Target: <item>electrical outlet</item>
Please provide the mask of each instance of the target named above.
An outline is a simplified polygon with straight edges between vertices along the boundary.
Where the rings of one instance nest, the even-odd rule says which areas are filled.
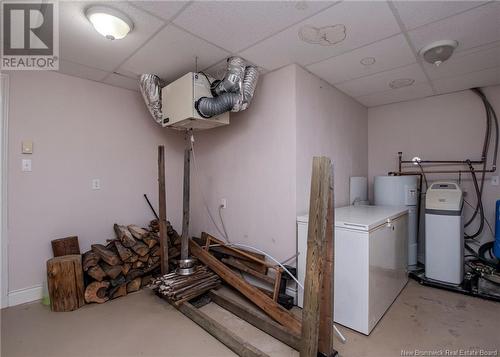
[[[227,208],[227,200],[226,198],[222,198],[221,200],[220,198],[220,207],[224,209]]]
[[[92,179],[92,189],[95,190],[99,190],[101,187],[100,183],[100,179]]]
[[[22,159],[22,171],[25,172],[31,172],[32,170],[32,160],[30,159]]]
[[[499,176],[492,176],[491,179],[491,185],[496,186],[500,185],[499,184]]]

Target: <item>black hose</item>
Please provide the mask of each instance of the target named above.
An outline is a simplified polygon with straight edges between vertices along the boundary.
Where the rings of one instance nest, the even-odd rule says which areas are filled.
[[[477,196],[479,210],[480,216],[480,225],[477,230],[474,234],[470,235],[465,234],[465,238],[467,239],[471,239],[475,238],[481,234],[483,230],[484,226],[484,223],[485,219],[483,206],[482,201],[482,192],[480,192],[480,191],[476,175],[473,166],[469,162],[469,166],[470,170]]]

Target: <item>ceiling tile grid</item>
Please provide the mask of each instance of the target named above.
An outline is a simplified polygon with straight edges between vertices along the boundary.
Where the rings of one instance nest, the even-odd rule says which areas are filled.
[[[299,23],[239,53],[242,56],[270,70],[278,68],[291,63],[296,63],[304,66],[357,48],[370,43],[386,38],[399,33],[400,29],[386,2],[342,2],[331,7],[310,18]],[[305,42],[299,38],[299,31],[306,26],[318,29],[339,24],[345,28],[345,39],[331,46],[326,46]]]
[[[303,19],[316,13],[321,10],[334,4],[334,2],[326,1],[303,1],[299,2],[289,1],[220,1],[216,2],[210,1],[199,1],[193,3],[174,20],[175,24],[231,52],[235,53]]]
[[[106,2],[73,1],[60,3],[60,39],[61,59],[60,72],[125,88],[137,90],[136,79],[139,74],[147,72],[157,74],[169,83],[187,72],[195,70],[196,58],[200,69],[219,77],[224,73],[226,58],[232,54],[239,55],[261,68],[262,73],[293,63],[301,65],[367,106],[372,106],[464,89],[470,86],[500,84],[498,73],[500,66],[500,2],[470,1],[394,1],[390,3],[383,1],[184,1],[110,1]],[[127,14],[134,23],[134,28],[124,40],[109,41],[96,32],[85,16],[85,10],[92,4],[111,6]],[[414,53],[435,40],[455,39],[460,43],[452,57],[438,67],[424,62]],[[389,88],[390,81],[403,78],[414,79],[412,86],[396,89]],[[303,41],[304,36],[312,36],[315,43]]]

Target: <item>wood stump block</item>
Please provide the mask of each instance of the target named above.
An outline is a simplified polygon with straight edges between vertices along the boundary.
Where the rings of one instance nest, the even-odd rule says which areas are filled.
[[[84,297],[84,292],[83,273],[81,259],[81,255],[66,255],[47,260],[47,279],[52,311],[72,311],[77,309],[85,304]]]

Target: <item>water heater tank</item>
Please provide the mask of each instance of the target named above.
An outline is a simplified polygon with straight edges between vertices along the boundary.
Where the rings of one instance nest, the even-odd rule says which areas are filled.
[[[408,218],[408,266],[410,269],[416,267],[417,263],[418,240],[417,237],[417,215],[418,193],[417,185],[418,183],[418,176],[375,176],[374,181],[374,205],[403,206],[407,206],[409,211]]]

